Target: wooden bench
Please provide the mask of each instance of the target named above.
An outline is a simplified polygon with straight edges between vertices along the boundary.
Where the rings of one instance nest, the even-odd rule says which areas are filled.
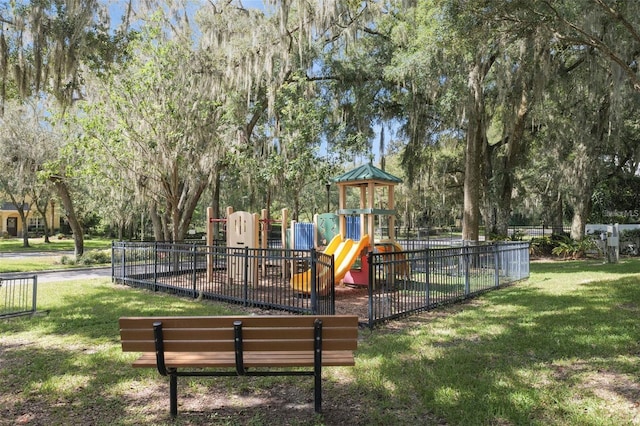
[[[283,316],[154,317],[124,317],[119,320],[121,338],[123,351],[144,352],[132,365],[141,368],[157,368],[160,374],[170,378],[170,413],[173,418],[177,415],[177,376],[314,376],[314,410],[320,413],[322,400],[321,391],[321,374],[323,366],[355,366],[353,351],[357,348],[358,316],[302,316],[288,315]]]

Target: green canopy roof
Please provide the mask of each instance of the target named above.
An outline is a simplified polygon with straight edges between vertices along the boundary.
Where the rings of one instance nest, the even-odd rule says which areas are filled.
[[[392,175],[374,166],[370,162],[333,179],[334,182],[339,183],[353,182],[367,180],[374,180],[395,183],[401,183],[402,179]]]

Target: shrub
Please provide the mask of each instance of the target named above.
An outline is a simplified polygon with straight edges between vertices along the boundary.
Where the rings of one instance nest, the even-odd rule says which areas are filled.
[[[63,255],[61,258],[61,264],[66,265],[76,265],[77,263],[75,257],[67,256],[68,255]]]
[[[78,262],[83,265],[107,264],[111,262],[111,252],[109,248],[104,250],[92,250],[85,252]]]
[[[552,256],[552,251],[556,245],[556,243],[551,237],[547,236],[537,237],[531,240],[530,249],[530,255],[540,257],[548,256]]]
[[[597,246],[594,239],[588,235],[579,240],[575,240],[565,237],[557,243],[557,244],[552,250],[552,254],[566,258],[577,259],[584,258],[588,251],[595,249]]]
[[[65,265],[85,265],[87,266],[101,264],[107,264],[111,263],[111,252],[109,248],[104,250],[91,250],[84,253],[79,259],[69,256],[64,255],[61,259],[61,263]]]
[[[632,255],[638,255],[638,248],[640,245],[640,229],[629,229],[631,230],[622,231],[620,235],[620,247],[621,253]]]

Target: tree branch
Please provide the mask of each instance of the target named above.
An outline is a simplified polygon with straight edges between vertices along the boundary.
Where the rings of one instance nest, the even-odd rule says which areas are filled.
[[[635,91],[640,92],[640,79],[631,66],[616,52],[601,40],[597,37],[573,22],[571,22],[561,15],[559,11],[548,1],[542,2],[551,10],[558,20],[584,37],[581,42],[598,50],[612,61],[620,66],[629,79]],[[568,38],[566,36],[557,33],[556,35],[563,40]],[[634,30],[631,32],[637,36]],[[597,2],[601,0],[594,0]]]

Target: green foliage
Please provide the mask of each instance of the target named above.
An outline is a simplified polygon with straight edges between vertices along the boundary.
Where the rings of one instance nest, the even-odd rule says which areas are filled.
[[[620,235],[620,240],[624,239],[633,240],[635,241],[640,240],[640,229],[629,229],[631,230],[626,230],[621,232]]]
[[[638,50],[633,27],[637,26],[638,6],[635,2],[599,2],[579,0],[569,2],[450,0],[414,2],[268,2],[272,10],[244,8],[241,2],[142,2],[134,13],[145,21],[125,23],[137,31],[126,34],[108,23],[106,4],[84,0],[73,3],[14,1],[2,7],[4,23],[0,55],[3,97],[8,99],[38,93],[38,102],[48,109],[42,122],[53,130],[34,138],[53,150],[38,174],[40,178],[61,177],[69,187],[75,211],[67,212],[87,223],[86,212],[96,212],[118,231],[138,229],[141,213],[149,220],[151,210],[176,234],[184,234],[197,207],[210,204],[211,181],[220,183],[215,202],[256,211],[263,207],[291,207],[310,216],[325,204],[323,182],[337,166],[348,166],[373,152],[379,134],[381,155],[397,155],[408,184],[397,192],[396,206],[405,225],[447,225],[460,218],[466,203],[493,205],[497,213],[513,211],[557,224],[563,208],[586,218],[590,196],[597,216],[603,218],[608,210],[630,210],[638,205],[640,182],[636,175],[640,133],[637,86],[619,83],[637,74],[609,67],[612,54],[624,59]],[[487,193],[463,199],[465,164],[464,146],[475,118],[484,123],[485,152],[469,158],[484,171],[479,188]],[[475,101],[469,96],[470,70],[480,64],[482,79]],[[485,222],[490,230],[506,234],[495,222],[485,210]],[[636,62],[622,59],[617,67]]]
[[[111,263],[111,250],[89,250],[84,253],[80,258],[76,259],[72,257],[64,255],[61,259],[61,263],[64,265],[83,265],[85,266],[109,264]]]
[[[532,238],[530,246],[530,254],[534,257],[542,257],[551,256],[553,250],[556,246],[556,240],[549,236],[545,236],[539,237]]]
[[[555,236],[547,236],[532,238],[530,246],[530,254],[534,257],[539,257],[558,256],[567,259],[580,259],[585,257],[589,254],[599,249],[593,236],[587,236],[579,240],[574,240],[567,236],[553,235]],[[597,253],[598,257],[601,253]]]
[[[556,242],[555,246],[552,250],[552,254],[568,259],[580,259],[585,257],[589,251],[591,251],[597,248],[595,241],[591,236],[586,236],[579,240],[574,240],[568,237],[564,237]]]
[[[86,265],[107,264],[111,264],[111,250],[91,250],[84,253],[80,260],[81,264]]]

